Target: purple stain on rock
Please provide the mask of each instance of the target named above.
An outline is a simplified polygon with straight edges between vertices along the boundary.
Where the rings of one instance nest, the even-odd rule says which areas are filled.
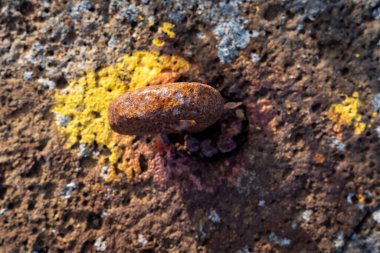
[[[199,151],[200,147],[200,141],[196,138],[191,136],[187,136],[186,139],[186,146],[187,150],[193,153]]]
[[[223,125],[222,130],[222,132],[227,134],[228,135],[233,136],[237,136],[235,135],[241,134],[243,128],[242,123],[242,121],[234,120],[229,122],[228,123],[228,124]]]
[[[201,147],[202,153],[204,156],[209,158],[214,156],[218,153],[218,149],[216,147],[215,143],[211,142],[213,141],[209,139],[206,139],[201,143]]]
[[[217,146],[219,150],[223,153],[227,153],[233,151],[237,146],[236,142],[234,141],[232,137],[228,136],[225,136],[221,135],[218,140],[217,142]]]

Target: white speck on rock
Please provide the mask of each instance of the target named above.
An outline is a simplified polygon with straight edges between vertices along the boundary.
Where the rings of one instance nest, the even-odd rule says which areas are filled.
[[[70,117],[68,116],[64,116],[58,113],[55,113],[56,122],[58,126],[65,127],[67,126],[70,119]]]
[[[93,157],[99,157],[100,155],[100,151],[99,150],[97,151],[93,151],[92,154]]]
[[[253,30],[251,31],[250,32],[250,36],[251,38],[255,38],[259,37],[260,33],[258,31],[254,30]]]
[[[355,193],[349,193],[346,198],[346,199],[349,204],[353,204],[353,198],[355,195]]]
[[[205,33],[201,32],[199,32],[196,34],[196,38],[199,40],[204,40],[206,37]]]
[[[103,166],[100,173],[100,175],[105,181],[108,177],[109,171],[109,167],[107,166]]]
[[[39,54],[43,53],[44,49],[43,45],[39,42],[35,42],[32,46],[32,50],[35,54]]]
[[[90,0],[85,0],[75,4],[71,9],[71,15],[74,20],[78,20],[81,19],[82,13],[85,12],[89,12],[89,11],[93,6],[93,5]]]
[[[278,236],[273,232],[271,232],[268,237],[268,240],[271,242],[276,240],[277,238],[278,240]]]
[[[65,188],[60,192],[60,196],[61,196],[66,199],[69,199],[71,197],[71,193],[75,188],[76,190],[77,186],[74,182],[69,182],[71,183],[67,184]]]
[[[380,7],[376,8],[372,11],[372,14],[373,18],[379,20],[380,18]]]
[[[291,240],[286,237],[281,238],[274,233],[275,232],[271,232],[269,236],[268,235],[268,240],[274,244],[278,245],[282,247],[289,246],[291,244]]]
[[[23,77],[25,81],[31,81],[32,80],[33,72],[31,71],[26,71],[25,70],[24,75]]]
[[[101,214],[101,218],[103,218],[109,215],[108,214],[105,210],[102,210]]]
[[[47,88],[51,90],[52,89],[54,89],[56,85],[55,84],[55,83],[47,79],[46,79],[41,78],[36,81],[43,86],[45,88]]]
[[[7,209],[3,208],[1,209],[0,210],[0,216],[4,215],[4,214],[6,210]]]
[[[335,248],[339,250],[340,249],[344,246],[344,241],[345,243],[344,236],[343,232],[340,231],[336,237],[336,238],[333,242]]]
[[[258,204],[259,207],[261,207],[265,206],[266,202],[265,200],[260,200]]]
[[[115,48],[117,44],[117,40],[115,36],[111,36],[111,37],[108,42],[107,45],[108,47]]]
[[[380,126],[378,126],[378,128],[377,126],[375,130],[379,138],[380,138]],[[379,140],[380,142],[380,139]]]
[[[221,221],[221,219],[218,213],[214,210],[212,211],[211,211],[208,217],[208,219],[212,221],[214,223],[220,223]]]
[[[113,189],[108,188],[106,192],[105,197],[106,199],[110,199],[111,198],[112,190]]]
[[[341,151],[345,151],[346,147],[346,144],[335,138],[333,138],[330,142],[330,146],[334,148],[336,148]]]
[[[379,225],[380,223],[380,209],[372,213],[372,217]]]
[[[245,246],[237,251],[235,252],[238,253],[253,253],[253,251],[247,246],[249,245],[245,245]]]
[[[156,23],[156,18],[153,16],[149,16],[148,18],[148,22],[153,24]]]
[[[303,24],[298,24],[296,27],[296,31],[299,32],[304,30],[305,29],[305,25]]]
[[[380,93],[379,93],[375,95],[373,100],[372,102],[374,109],[377,113],[380,113]]]
[[[105,236],[99,236],[101,237],[97,238],[94,244],[96,251],[102,252],[106,251],[107,246],[105,238]]]
[[[285,246],[289,246],[291,244],[291,240],[287,238],[283,238],[282,240],[281,238],[279,245],[283,247]]]
[[[139,234],[138,237],[138,243],[142,246],[144,247],[148,242],[146,238],[145,238],[143,234]]]
[[[254,63],[258,63],[261,59],[261,58],[258,54],[254,53],[252,53],[251,56],[251,61]]]
[[[305,210],[301,215],[302,219],[308,222],[310,222],[311,218],[311,216],[313,212],[312,210]]]
[[[198,230],[200,234],[200,239],[203,240],[207,240],[205,239],[209,237],[208,236],[206,232],[205,232],[202,224],[203,223],[199,224],[199,230]]]
[[[92,151],[88,150],[85,143],[81,143],[79,146],[80,151],[77,154],[78,157],[86,157],[90,156],[91,152]]]

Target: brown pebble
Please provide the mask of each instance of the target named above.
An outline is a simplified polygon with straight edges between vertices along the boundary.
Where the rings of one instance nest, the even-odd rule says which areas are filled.
[[[213,124],[219,119],[223,112],[223,99],[218,91],[211,86],[199,83],[189,83],[181,82],[150,86],[130,91],[123,94],[110,103],[109,110],[109,123],[113,131],[126,135],[143,135],[159,133],[172,133],[184,131],[191,132],[199,132]]]

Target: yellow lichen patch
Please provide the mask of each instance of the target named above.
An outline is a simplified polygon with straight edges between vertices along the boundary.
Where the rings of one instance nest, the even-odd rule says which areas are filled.
[[[152,43],[158,47],[161,47],[165,45],[165,42],[157,38],[156,38],[152,40]]]
[[[143,87],[151,84],[151,80],[162,79],[161,75],[166,76],[168,72],[173,74],[172,76],[178,77],[189,69],[189,63],[185,60],[177,56],[160,55],[160,53],[139,51],[131,55],[126,55],[120,59],[118,63],[104,68],[98,71],[90,71],[86,72],[85,76],[77,80],[70,81],[68,87],[59,91],[55,95],[56,104],[51,111],[60,117],[64,117],[69,119],[67,123],[58,125],[58,129],[63,135],[67,137],[67,147],[70,148],[74,145],[79,144],[84,144],[88,147],[95,145],[99,147],[108,149],[110,152],[106,160],[109,165],[123,171],[118,162],[123,155],[125,150],[125,146],[122,141],[124,137],[112,132],[108,122],[108,107],[110,102],[118,96],[128,90]]]
[[[359,95],[358,92],[354,92],[351,97],[344,95],[345,99],[340,103],[332,104],[328,112],[328,116],[330,120],[334,123],[333,130],[336,132],[341,132],[343,126],[353,126],[355,130],[354,131],[355,135],[359,135],[364,131],[366,127],[366,123],[362,122],[363,115],[359,113],[359,109],[362,104],[359,99]]]
[[[164,22],[160,28],[158,29],[160,30],[166,34],[169,38],[175,38],[176,34],[173,31],[173,30],[175,26],[174,24],[168,22]]]

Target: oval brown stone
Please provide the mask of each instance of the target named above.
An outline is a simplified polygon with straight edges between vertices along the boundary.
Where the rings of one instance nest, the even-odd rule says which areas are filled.
[[[184,131],[191,132],[197,132],[202,130],[213,124],[219,119],[223,112],[223,99],[219,92],[211,86],[199,83],[172,83],[161,85],[150,86],[130,91],[123,94],[110,103],[108,117],[111,128],[116,132],[126,135],[142,135],[158,133],[171,133]]]

